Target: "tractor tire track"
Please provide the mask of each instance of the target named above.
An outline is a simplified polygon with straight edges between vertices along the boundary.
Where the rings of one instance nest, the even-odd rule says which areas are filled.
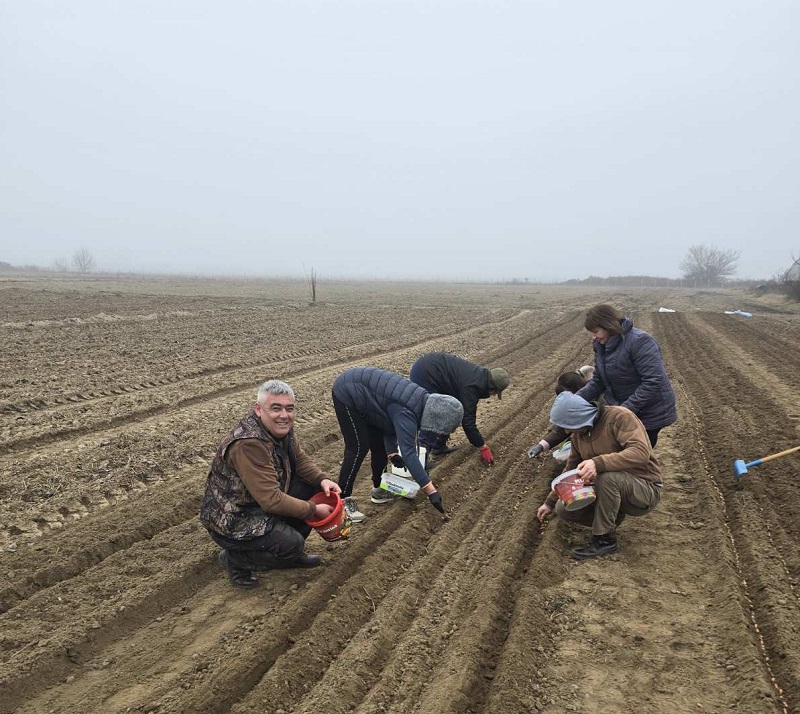
[[[84,436],[111,427],[119,427],[179,409],[183,409],[213,398],[233,394],[260,382],[265,374],[282,374],[287,378],[302,374],[309,370],[335,366],[375,357],[387,351],[390,341],[381,340],[350,346],[337,353],[319,350],[290,352],[285,360],[221,366],[193,375],[160,383],[153,388],[145,385],[127,385],[113,388],[97,398],[89,394],[76,394],[59,397],[55,404],[48,404],[42,398],[32,403],[42,404],[40,411],[57,411],[55,416],[41,415],[57,422],[70,418],[60,405],[67,403],[67,408],[72,408],[74,402],[84,403],[93,402],[98,411],[94,416],[81,412],[82,421],[91,423],[84,425],[49,428],[45,444]],[[484,325],[480,324],[468,326],[448,325],[445,333],[438,333],[420,340],[417,334],[392,339],[394,343],[400,342],[407,349],[434,340],[451,338],[455,334],[468,334]],[[42,434],[32,437],[9,437],[0,444],[0,454],[23,451],[42,443]],[[157,389],[156,399],[161,403],[147,407],[137,407],[138,392],[150,392]],[[108,418],[108,399],[121,403],[116,409],[124,414]],[[18,428],[25,433],[38,430],[39,422],[28,422]],[[223,388],[211,386],[226,374],[229,384]],[[19,404],[12,404],[4,411],[16,413],[25,412]],[[186,398],[180,396],[187,391],[186,384],[201,392]],[[515,316],[495,317],[490,319],[501,324]],[[319,361],[320,356],[327,356],[327,360]],[[123,401],[116,399],[121,394]],[[310,364],[316,358],[317,364]]]

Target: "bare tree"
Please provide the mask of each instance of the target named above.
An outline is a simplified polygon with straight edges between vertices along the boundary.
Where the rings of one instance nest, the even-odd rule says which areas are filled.
[[[311,293],[311,300],[312,304],[316,302],[317,280],[317,274],[314,268],[311,268],[310,274],[306,273],[306,277],[310,287]],[[303,265],[304,272],[306,272],[304,264]]]
[[[95,266],[95,260],[91,253],[85,248],[81,248],[73,254],[72,263],[76,270],[80,273],[89,273]]]
[[[58,272],[67,272],[69,268],[68,267],[68,262],[66,258],[56,258],[53,262],[53,269]]]
[[[713,246],[693,245],[679,265],[684,274],[684,278],[700,285],[719,285],[728,277],[734,274],[738,266],[739,252],[731,249],[727,250],[719,249]]]

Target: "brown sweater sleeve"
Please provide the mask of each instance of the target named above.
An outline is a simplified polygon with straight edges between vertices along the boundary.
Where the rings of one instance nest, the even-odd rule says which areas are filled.
[[[546,434],[541,440],[545,441],[549,444],[549,448],[552,449],[566,440],[569,436],[566,431],[558,427],[554,427],[551,431]]]
[[[295,441],[296,477],[308,484],[314,486],[319,486],[321,481],[326,478],[329,478],[327,474],[320,469],[308,456]]]
[[[598,472],[617,471],[628,471],[652,480],[660,480],[660,473],[657,467],[657,461],[648,469],[653,460],[651,456],[652,452],[645,428],[636,416],[626,410],[621,410],[614,415],[613,421],[610,425],[613,438],[623,447],[621,451],[593,457]],[[641,474],[649,471],[653,473]]]
[[[248,491],[265,513],[303,519],[311,519],[315,512],[315,506],[310,502],[295,498],[280,490],[280,482],[267,446],[259,439],[241,439],[234,442],[227,451],[226,458],[235,469]]]

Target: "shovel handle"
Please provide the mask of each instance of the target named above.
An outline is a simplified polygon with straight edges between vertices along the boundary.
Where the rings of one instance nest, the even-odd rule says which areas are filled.
[[[800,445],[781,452],[762,458],[758,460],[759,464],[790,454],[795,452],[800,451]]]

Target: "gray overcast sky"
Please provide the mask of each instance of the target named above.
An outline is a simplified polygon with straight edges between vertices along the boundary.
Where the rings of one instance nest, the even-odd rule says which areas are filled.
[[[0,261],[48,266],[86,246],[102,269],[296,276],[314,267],[321,278],[337,276],[558,280],[591,275],[640,274],[679,277],[679,261],[694,243],[740,250],[740,277],[770,277],[800,256],[800,138],[800,2],[779,0],[674,2],[363,0],[208,1],[199,0],[72,1],[0,0]]]

